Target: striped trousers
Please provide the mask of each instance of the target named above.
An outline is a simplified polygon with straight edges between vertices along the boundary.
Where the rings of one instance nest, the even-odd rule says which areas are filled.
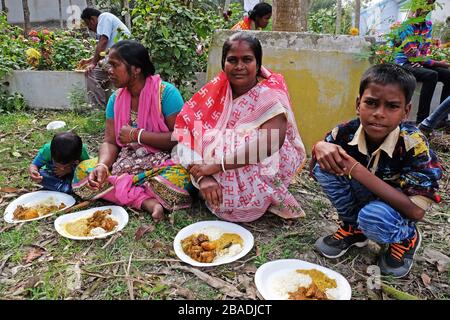
[[[317,163],[312,171],[314,176],[337,211],[341,220],[345,223],[358,227],[370,240],[384,244],[400,242],[405,239],[409,239],[413,237],[415,233],[415,222],[404,217],[397,211],[388,204],[378,198],[364,186],[354,179],[350,179],[345,176],[338,176],[321,169]]]

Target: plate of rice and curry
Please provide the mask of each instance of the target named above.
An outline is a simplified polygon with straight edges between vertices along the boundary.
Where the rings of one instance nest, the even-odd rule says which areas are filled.
[[[128,214],[125,209],[119,206],[104,206],[102,207],[97,207],[64,215],[57,218],[54,223],[55,229],[60,235],[73,240],[89,240],[105,238],[123,229],[128,222]]]
[[[4,214],[4,220],[9,223],[18,223],[32,221],[42,219],[72,207],[77,201],[71,196],[64,193],[52,191],[37,191],[22,195],[10,203],[6,208]]]
[[[188,226],[179,231],[174,240],[174,250],[177,256],[184,262],[197,267],[209,267],[229,263],[237,260],[243,257],[252,249],[254,242],[253,235],[246,229],[236,224],[222,221],[202,221]]]
[[[300,260],[292,259],[282,259],[273,261],[266,263],[259,267],[255,274],[255,283],[258,290],[264,299],[269,300],[351,300],[351,288],[347,280],[340,274],[332,270],[319,265]]]

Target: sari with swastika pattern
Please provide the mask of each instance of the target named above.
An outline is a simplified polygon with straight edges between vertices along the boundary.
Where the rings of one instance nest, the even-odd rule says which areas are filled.
[[[191,163],[199,161],[206,163],[219,163],[224,154],[230,154],[242,148],[246,142],[258,138],[258,130],[264,123],[280,114],[285,114],[287,121],[287,128],[284,142],[279,151],[260,162],[214,174],[214,178],[221,185],[223,200],[219,208],[213,208],[207,203],[210,210],[219,217],[225,220],[239,222],[247,222],[256,220],[268,210],[284,218],[294,218],[304,216],[304,212],[294,197],[287,189],[294,175],[303,167],[306,157],[305,149],[299,134],[291,107],[288,91],[283,77],[263,67],[261,69],[263,80],[245,94],[233,100],[231,86],[223,71],[194,95],[185,105],[177,118],[173,136],[179,141],[176,160],[186,166]]]

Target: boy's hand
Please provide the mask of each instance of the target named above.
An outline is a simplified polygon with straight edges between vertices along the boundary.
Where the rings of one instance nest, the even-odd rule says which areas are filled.
[[[204,176],[210,176],[217,173],[221,171],[221,165],[217,164],[197,165],[193,165],[188,167],[190,174],[197,180],[199,177]]]
[[[53,171],[56,176],[59,177],[63,177],[71,173],[72,169],[72,165],[71,163],[63,165],[64,164],[61,164],[55,163],[55,166]]]
[[[355,165],[355,164],[359,162],[345,152],[344,150],[341,154],[345,168],[345,170],[344,174],[348,176],[349,174],[350,176],[350,169],[353,172]]]
[[[349,168],[346,167],[346,163],[348,166],[348,161],[344,161],[343,154],[348,156],[344,149],[338,145],[322,141],[315,145],[314,151],[317,161],[322,169],[339,176],[344,175]]]
[[[133,128],[131,126],[127,125],[126,125],[122,127],[119,134],[119,141],[123,144],[127,144],[133,142],[130,138],[130,133]]]
[[[200,191],[204,199],[214,208],[219,208],[219,207],[223,200],[222,194],[221,187],[217,181],[212,177],[205,177],[199,182]]]
[[[38,167],[35,165],[31,164],[29,167],[29,172],[31,180],[37,183],[40,183],[42,181],[43,177],[40,175]]]

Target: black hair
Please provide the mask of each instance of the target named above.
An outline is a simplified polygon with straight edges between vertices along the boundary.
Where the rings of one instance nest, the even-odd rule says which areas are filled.
[[[88,20],[92,17],[98,17],[102,12],[96,9],[91,7],[88,7],[84,9],[81,14],[81,19],[84,20]]]
[[[151,62],[148,50],[144,46],[138,42],[134,40],[122,40],[113,45],[111,48],[115,50],[121,59],[126,62],[128,71],[131,72],[131,65],[141,69],[144,77],[155,74],[155,65]]]
[[[52,159],[56,162],[62,164],[68,164],[74,161],[80,160],[82,151],[82,141],[80,137],[76,134],[71,132],[62,132],[54,135],[50,147]]]
[[[368,86],[373,83],[384,85],[398,85],[404,93],[406,104],[410,102],[416,86],[416,79],[412,73],[397,65],[388,63],[384,64],[375,65],[369,68],[363,75],[360,82],[359,93],[360,98]]]
[[[249,10],[249,18],[254,21],[258,17],[262,17],[268,14],[271,14],[272,12],[272,7],[270,4],[263,2],[261,3],[259,3],[256,5],[254,7],[250,12]]]
[[[238,32],[229,37],[224,43],[222,51],[222,59],[221,63],[222,65],[222,69],[224,69],[226,57],[232,45],[232,42],[237,41],[246,41],[249,45],[255,57],[256,62],[258,67],[257,73],[259,76],[262,63],[262,47],[260,41],[254,36],[250,33],[246,32]]]

